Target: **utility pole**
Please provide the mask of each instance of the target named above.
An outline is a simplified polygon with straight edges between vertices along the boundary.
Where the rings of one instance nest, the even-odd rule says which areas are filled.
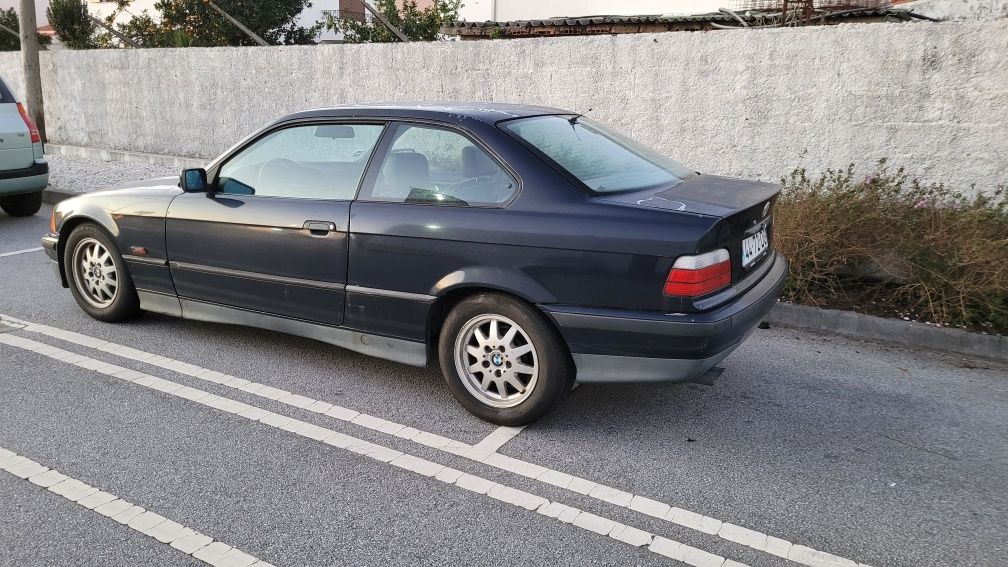
[[[410,40],[395,26],[379,11],[372,7],[368,1],[369,0],[362,0],[363,6],[377,19],[398,38],[401,42],[409,42]]]
[[[21,54],[25,88],[24,99],[27,111],[37,127],[42,140],[46,142],[43,95],[40,75],[39,48],[37,33],[36,8],[34,0],[19,0],[19,19]]]
[[[261,46],[269,46],[270,44],[239,21],[219,7],[211,0],[205,0],[206,4],[237,27],[254,41]]]
[[[119,39],[128,47],[137,48],[141,48],[136,42],[125,36],[101,20],[89,15],[88,18],[96,25],[100,27]]]

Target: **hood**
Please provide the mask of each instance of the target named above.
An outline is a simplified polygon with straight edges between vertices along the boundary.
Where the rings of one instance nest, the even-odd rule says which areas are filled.
[[[127,190],[134,190],[138,189],[145,190],[162,190],[173,188],[178,189],[179,181],[179,176],[176,175],[128,182],[110,187],[101,191],[103,193]]]

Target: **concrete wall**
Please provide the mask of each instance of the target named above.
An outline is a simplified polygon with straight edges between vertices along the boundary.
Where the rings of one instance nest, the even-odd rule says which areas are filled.
[[[1008,0],[916,0],[897,7],[902,8],[910,8],[918,13],[935,18],[947,20],[984,20],[1008,17]]]
[[[406,44],[164,50],[59,51],[45,54],[42,58],[49,138],[63,144],[210,158],[240,138],[282,114],[311,107],[369,101],[476,100],[541,103],[584,112],[701,171],[775,180],[800,165],[814,171],[855,162],[864,169],[883,157],[924,179],[987,190],[1008,179],[1008,22],[876,24],[788,29]],[[0,54],[0,73],[19,85],[18,53]]]

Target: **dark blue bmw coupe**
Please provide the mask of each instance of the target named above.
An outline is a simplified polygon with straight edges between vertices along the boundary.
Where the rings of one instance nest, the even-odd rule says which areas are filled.
[[[123,321],[145,310],[194,319],[253,326],[300,335],[414,366],[438,360],[451,393],[472,413],[496,424],[521,425],[539,418],[569,390],[574,382],[686,381],[701,379],[745,339],[779,298],[787,272],[785,259],[771,249],[776,185],[696,173],[578,114],[553,108],[499,104],[348,105],[287,115],[235,145],[203,169],[184,170],[182,175],[74,197],[56,206],[44,245],[60,280],[89,315],[105,322]]]

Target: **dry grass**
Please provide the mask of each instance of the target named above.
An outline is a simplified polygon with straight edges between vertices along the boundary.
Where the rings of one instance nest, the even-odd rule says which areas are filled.
[[[804,170],[797,170],[783,181],[785,188],[775,212],[775,246],[791,260],[791,274],[786,299],[799,303],[851,309],[887,316],[896,316],[1008,335],[1008,201],[1003,187],[977,197],[966,197],[941,185],[922,185],[901,170],[890,171],[882,161],[871,176],[855,180],[852,165],[845,170],[829,170],[817,179],[808,178]]]

